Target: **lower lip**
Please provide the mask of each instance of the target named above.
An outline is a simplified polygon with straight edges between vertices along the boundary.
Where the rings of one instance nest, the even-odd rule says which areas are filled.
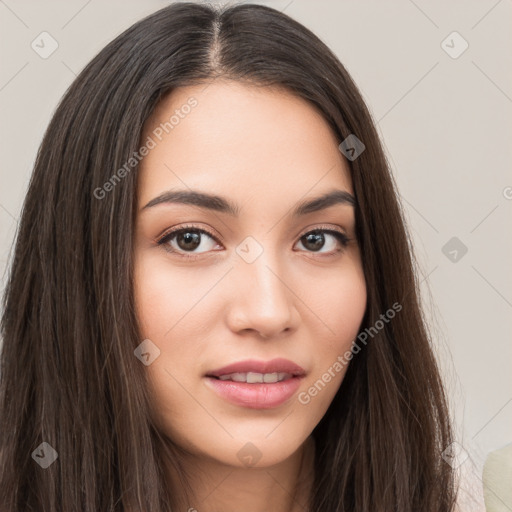
[[[206,377],[207,383],[223,398],[237,405],[248,408],[257,409],[268,409],[277,407],[283,404],[295,394],[301,383],[302,377],[294,377],[275,383],[256,383],[252,384],[230,381],[225,381],[211,377]]]

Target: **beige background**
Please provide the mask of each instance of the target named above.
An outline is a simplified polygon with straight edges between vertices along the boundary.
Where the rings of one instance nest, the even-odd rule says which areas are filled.
[[[311,29],[335,51],[362,91],[382,136],[401,194],[419,260],[421,285],[427,312],[452,398],[461,447],[470,455],[464,461],[465,451],[458,455],[460,467],[474,500],[464,504],[464,510],[482,510],[481,470],[487,453],[512,442],[512,269],[512,174],[510,170],[512,159],[512,0],[492,0],[448,2],[439,0],[348,1],[281,0],[261,2],[284,11]],[[103,46],[131,24],[168,3],[163,1],[26,1],[0,0],[0,103],[1,121],[0,262],[3,288],[7,263],[32,165],[45,128],[62,94],[78,72]],[[58,42],[58,49],[44,60],[30,46],[44,30]],[[443,252],[443,247],[454,236],[469,249],[454,263]],[[459,57],[450,57],[463,48],[464,39],[469,46]],[[461,37],[450,35],[455,30]]]

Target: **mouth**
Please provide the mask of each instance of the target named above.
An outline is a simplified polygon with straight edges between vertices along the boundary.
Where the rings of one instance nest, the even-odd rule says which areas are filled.
[[[236,382],[259,383],[266,382],[270,383],[282,381],[288,378],[304,376],[306,372],[301,366],[289,360],[281,358],[277,358],[269,361],[247,360],[233,363],[218,369],[210,371],[205,375],[208,377],[217,378],[221,380],[231,380]]]
[[[252,372],[248,372],[244,373],[240,372],[235,372],[237,373],[226,374],[218,376],[219,377],[209,375],[207,376],[223,381],[241,382],[250,384],[265,383],[275,383],[295,377],[293,375],[285,372],[264,373]]]
[[[302,367],[286,359],[275,359],[267,362],[251,360],[238,362],[210,372],[205,375],[207,386],[224,399],[236,405],[248,408],[259,409],[267,409],[277,407],[285,403],[296,393],[306,373]]]

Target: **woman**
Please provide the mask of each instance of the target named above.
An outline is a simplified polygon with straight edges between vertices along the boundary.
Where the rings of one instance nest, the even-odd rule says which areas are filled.
[[[329,511],[453,511],[455,492],[453,469],[441,457],[453,440],[446,399],[420,307],[411,251],[395,188],[376,130],[358,89],[333,53],[305,27],[274,9],[253,4],[222,8],[177,2],[133,25],[98,54],[71,85],[55,113],[41,145],[23,211],[3,307],[0,403],[0,485],[4,510],[162,511],[166,510]]]

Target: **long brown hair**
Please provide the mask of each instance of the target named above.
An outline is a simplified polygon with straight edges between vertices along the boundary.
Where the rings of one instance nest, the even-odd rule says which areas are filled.
[[[161,512],[171,510],[173,494],[164,478],[163,448],[172,441],[163,439],[151,420],[146,372],[133,353],[141,341],[135,313],[132,284],[132,238],[135,208],[137,165],[125,170],[121,181],[104,194],[96,194],[139,148],[142,126],[161,98],[176,87],[204,83],[218,76],[252,84],[282,87],[316,105],[341,142],[354,133],[366,149],[349,163],[356,200],[356,224],[369,300],[361,329],[370,329],[395,302],[403,308],[353,356],[337,395],[313,433],[316,444],[315,478],[311,511],[404,512],[447,512],[453,509],[456,492],[453,470],[440,456],[453,440],[446,397],[421,309],[413,255],[395,185],[373,122],[359,91],[340,61],[318,37],[286,15],[266,6],[246,4],[220,8],[194,3],[173,3],[133,25],[104,48],[77,77],[61,100],[42,141],[23,209],[3,305],[0,389],[0,479],[1,511],[130,511]],[[36,462],[34,451],[52,448],[59,458],[45,470]]]

